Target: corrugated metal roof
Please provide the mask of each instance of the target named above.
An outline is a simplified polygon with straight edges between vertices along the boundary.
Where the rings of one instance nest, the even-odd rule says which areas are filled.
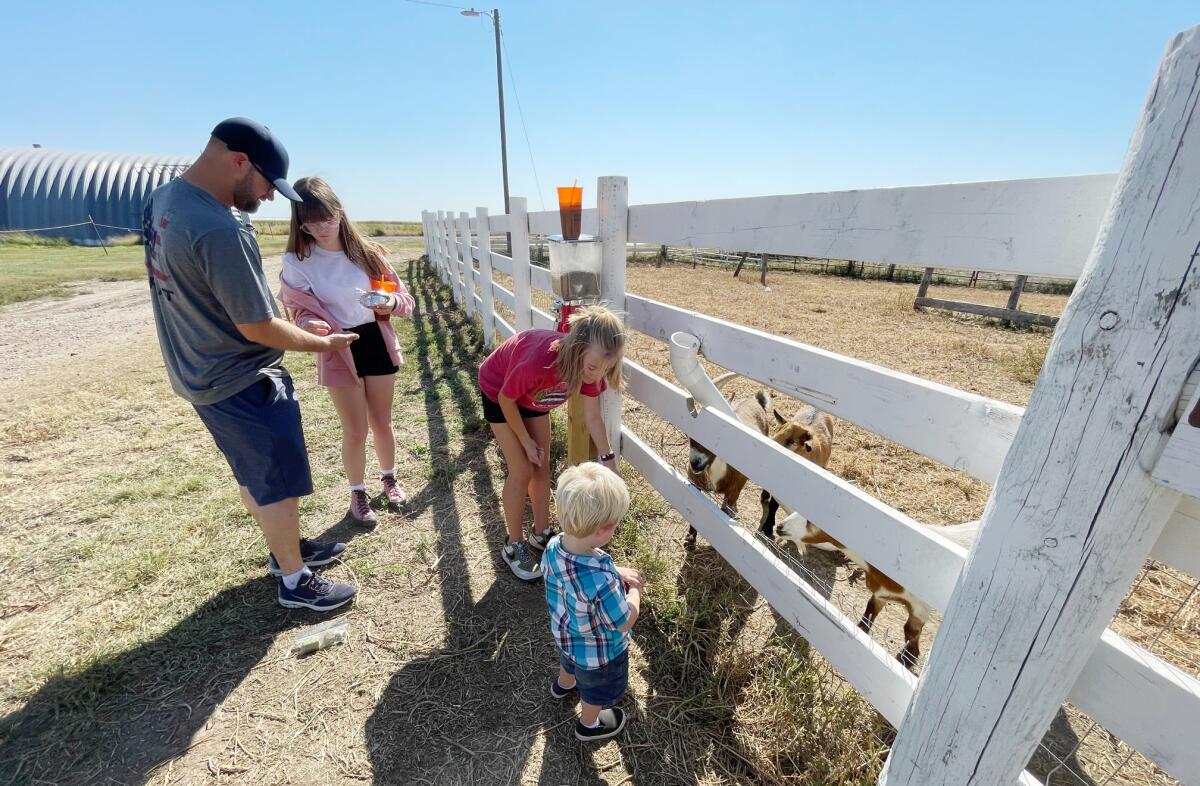
[[[86,222],[89,214],[96,223],[140,231],[142,202],[153,189],[183,172],[196,159],[191,156],[172,156],[26,148],[0,147],[0,229],[34,229]],[[65,237],[85,242],[96,239],[91,225],[50,232],[38,232],[38,236]],[[100,228],[107,235],[127,234],[128,229]]]

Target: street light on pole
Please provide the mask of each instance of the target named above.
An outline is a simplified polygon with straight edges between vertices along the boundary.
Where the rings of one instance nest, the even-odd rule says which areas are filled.
[[[505,119],[503,83],[501,57],[500,18],[498,9],[494,9],[490,12],[469,8],[460,12],[463,16],[472,17],[486,16],[492,20],[494,25],[500,126],[500,140],[501,146],[504,207],[506,215],[510,213]],[[506,246],[509,257],[512,253],[511,246],[511,233],[507,233],[506,238]]]

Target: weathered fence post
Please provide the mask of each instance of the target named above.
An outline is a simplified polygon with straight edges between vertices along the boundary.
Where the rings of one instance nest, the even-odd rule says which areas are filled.
[[[525,197],[510,197],[509,220],[512,243],[512,273],[514,300],[514,329],[518,332],[530,329],[532,325],[529,234],[528,229],[527,202]]]
[[[597,194],[598,198],[599,237],[602,243],[602,267],[601,298],[625,323],[626,301],[626,258],[625,251],[628,235],[628,182],[625,176],[607,176],[598,178]],[[616,453],[619,467],[621,451],[621,396],[619,392],[611,389],[602,394],[601,406],[611,448]]]
[[[475,314],[474,257],[471,247],[471,235],[469,225],[469,214],[465,211],[460,211],[457,223],[458,235],[461,246],[460,269],[462,277],[463,297],[464,306],[468,317],[473,318]]]
[[[1015,279],[1006,307],[1009,310],[1016,310],[1018,305],[1019,300],[1027,281],[1027,276],[1023,275],[1018,275]],[[1007,327],[1012,324],[1010,320],[1002,320],[1001,325]]]
[[[449,283],[446,281],[445,260],[445,241],[442,226],[444,215],[442,211],[439,210],[430,217],[433,224],[433,250],[434,262],[437,262],[438,277],[442,279],[442,283]]]
[[[661,244],[660,247],[657,265],[657,267],[661,267],[667,260],[668,256],[667,247],[665,244]]]
[[[429,229],[428,214],[428,210],[422,210],[421,215],[422,237],[425,250],[425,257],[428,263],[433,263],[433,256],[431,251],[430,242],[431,235]]]
[[[456,304],[461,302],[462,293],[458,262],[458,244],[452,211],[446,211],[443,222],[446,247],[446,255],[445,260],[447,277],[451,288],[452,298]]]
[[[477,207],[476,213],[477,227],[476,237],[479,250],[479,286],[482,303],[482,315],[484,339],[484,346],[489,350],[495,345],[495,314],[493,280],[490,245],[491,241],[490,226],[487,209],[483,207]]]
[[[768,257],[766,253],[762,253],[760,259],[760,282],[761,286],[766,287],[767,285],[767,277]]]
[[[1014,783],[1081,671],[1178,500],[1178,493],[1156,483],[1150,475],[1169,437],[1179,395],[1200,350],[1200,203],[1194,174],[1200,170],[1200,26],[1179,34],[1169,43],[1135,131],[1091,255],[1054,337],[1039,379],[987,505],[979,538],[966,562],[880,781],[887,786],[987,786]]]
[[[748,257],[748,252],[743,252],[740,258],[736,268],[733,275],[736,279],[738,277]]]

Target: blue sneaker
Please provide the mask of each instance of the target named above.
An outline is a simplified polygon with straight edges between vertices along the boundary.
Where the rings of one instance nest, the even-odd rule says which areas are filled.
[[[332,543],[317,542],[302,538],[300,542],[300,550],[303,563],[306,567],[312,568],[327,565],[339,557],[347,548],[347,544],[338,542]],[[279,577],[283,575],[274,555],[270,553],[268,561],[268,571],[270,575]]]
[[[324,577],[317,573],[311,573],[301,578],[295,589],[289,591],[281,576],[278,580],[277,602],[285,608],[306,608],[316,611],[327,611],[338,608],[353,600],[358,590],[348,584],[338,583]]]

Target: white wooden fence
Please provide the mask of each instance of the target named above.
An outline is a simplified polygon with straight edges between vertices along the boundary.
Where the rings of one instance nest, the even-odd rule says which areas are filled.
[[[1187,423],[1200,393],[1186,382],[1200,355],[1200,27],[1170,42],[1119,174],[629,206],[625,177],[600,177],[598,209],[584,211],[583,229],[604,241],[604,298],[627,315],[628,327],[664,342],[678,329],[699,336],[705,358],[993,485],[978,541],[970,553],[860,489],[785,450],[718,411],[688,412],[684,390],[627,360],[627,394],[749,476],[945,615],[919,681],[803,579],[754,533],[738,525],[620,421],[620,395],[606,392],[603,406],[614,446],[899,732],[880,782],[890,785],[1036,783],[1023,769],[1062,702],[1069,701],[1181,782],[1200,785],[1200,681],[1106,628],[1143,560],[1151,558],[1200,577],[1200,427]],[[1057,331],[1027,410],[624,292],[626,242],[663,244],[1071,277],[1081,278]],[[552,327],[554,318],[531,305],[530,290],[550,291],[549,271],[529,264],[529,235],[558,232],[558,212],[527,213],[525,199],[515,198],[507,215],[441,211],[423,213],[428,258],[468,313],[479,316],[489,344],[529,327]],[[512,258],[490,251],[490,236],[511,231]],[[512,276],[512,291],[493,281],[494,269]],[[499,301],[516,316],[511,326],[495,312]]]

